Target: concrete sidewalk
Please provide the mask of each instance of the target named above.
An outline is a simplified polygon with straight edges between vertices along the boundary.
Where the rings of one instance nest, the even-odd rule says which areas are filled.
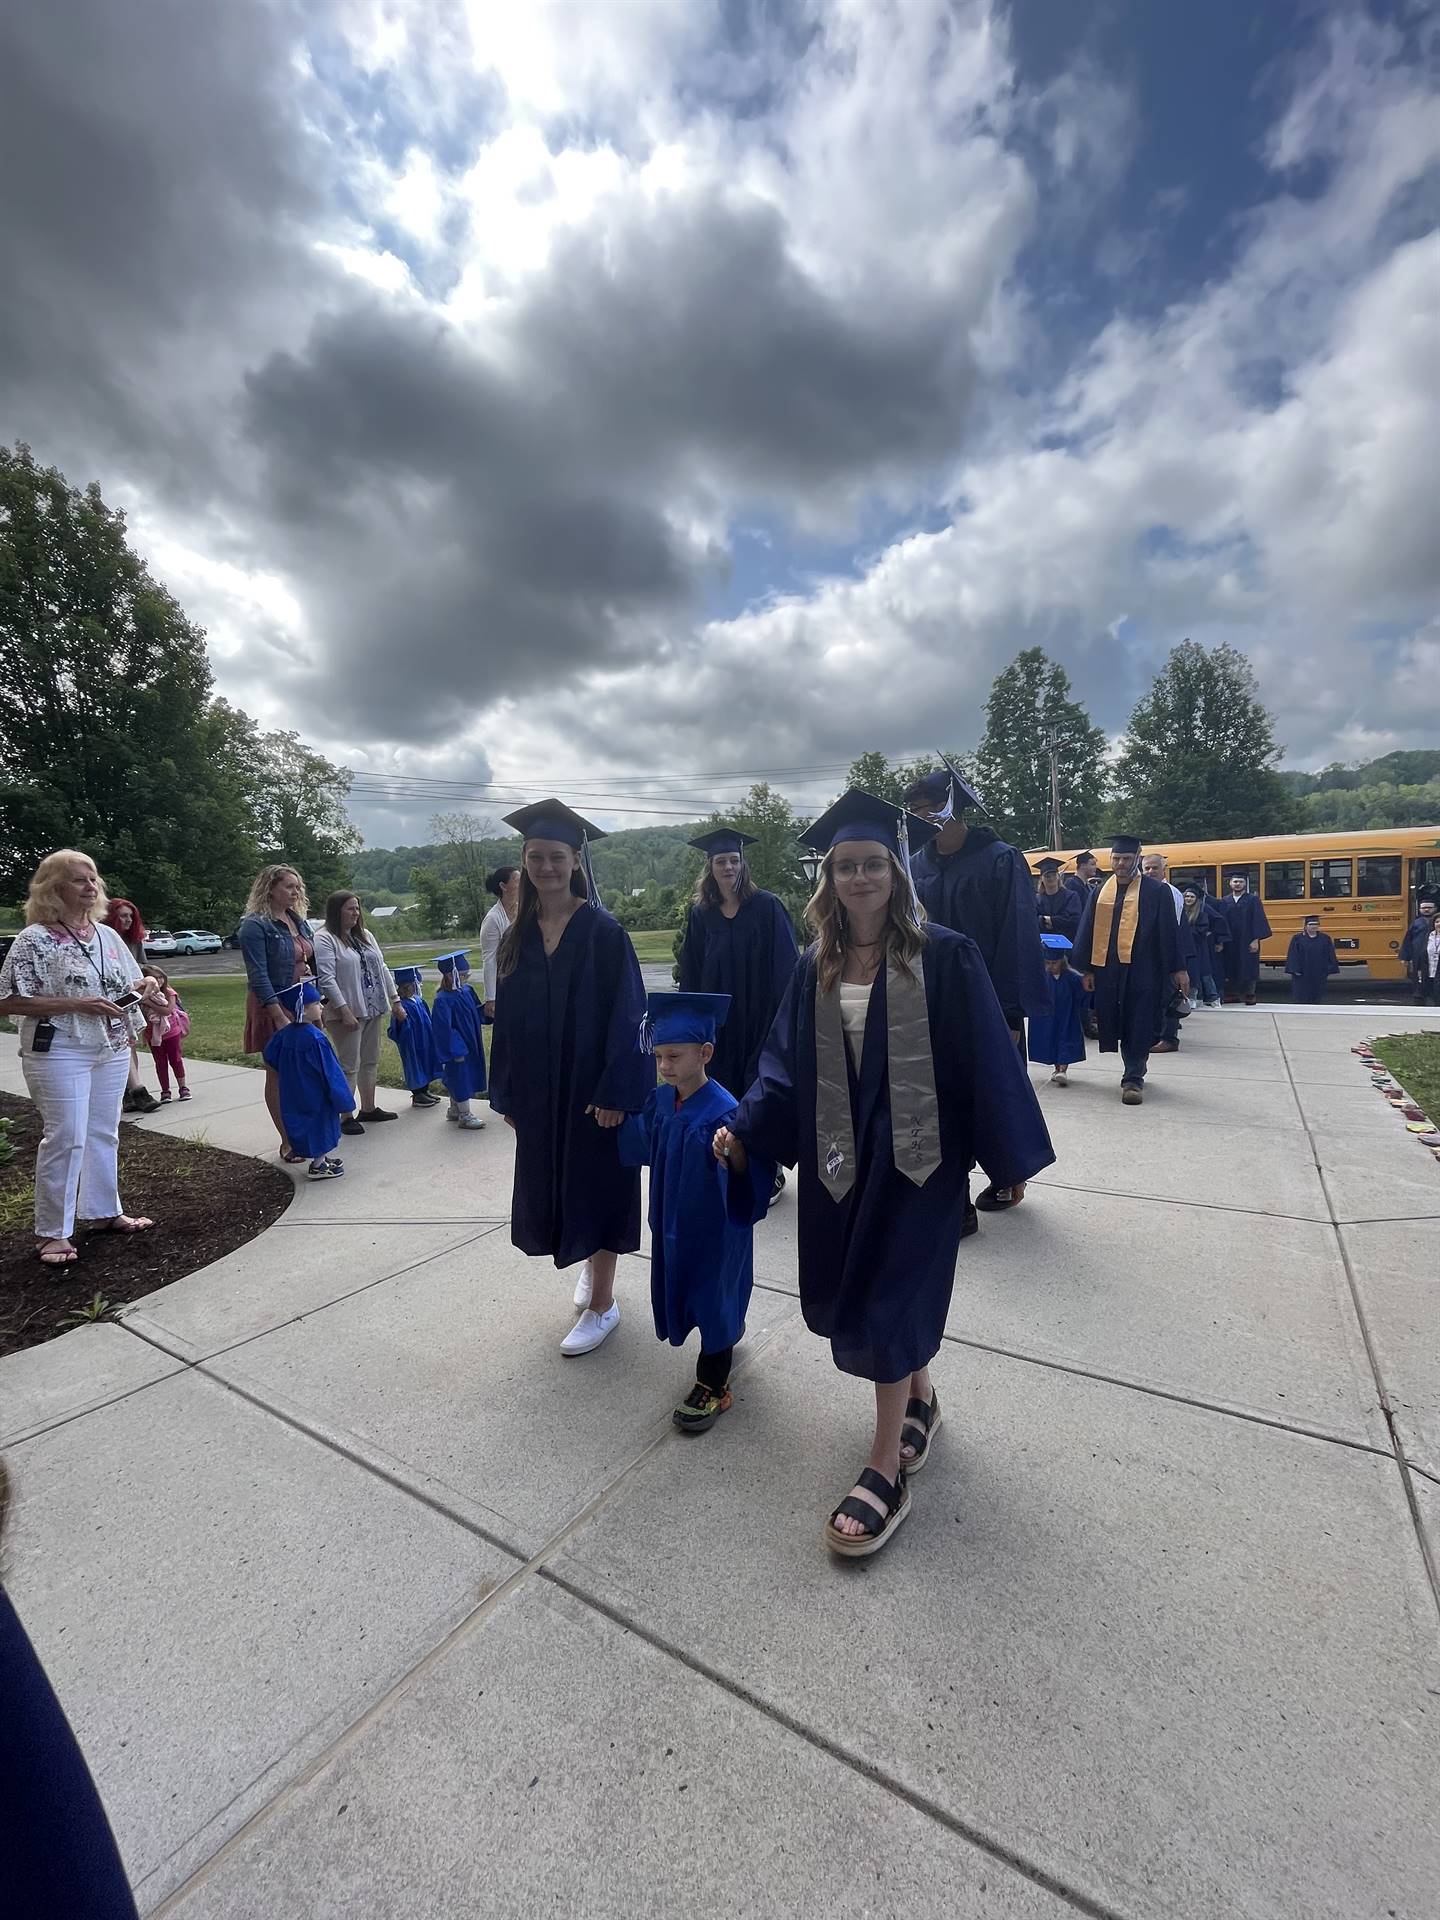
[[[792,1196],[757,1234],[757,1292],[733,1412],[700,1441],[675,1435],[668,1416],[689,1372],[650,1332],[645,1262],[624,1261],[621,1331],[585,1361],[561,1361],[571,1283],[508,1244],[509,1131],[462,1136],[429,1112],[346,1141],[347,1180],[308,1187],[261,1240],[96,1326],[0,1363],[0,1435],[17,1482],[9,1585],[90,1756],[144,1911],[208,1920],[460,1920],[477,1915],[677,1915],[1210,1916],[1430,1920],[1440,1879],[1440,1613],[1440,1285],[1429,1249],[1440,1218],[1440,1168],[1374,1093],[1349,1047],[1364,1035],[1440,1024],[1403,1011],[1202,1011],[1185,1024],[1182,1053],[1154,1061],[1144,1108],[1119,1105],[1117,1061],[1092,1054],[1065,1091],[1039,1084],[1059,1156],[1020,1208],[966,1243],[937,1381],[947,1420],[905,1532],[875,1563],[835,1565],[819,1530],[868,1448],[869,1389],[839,1376],[797,1313]],[[194,1064],[195,1100],[141,1123],[273,1155],[255,1074]],[[20,1090],[13,1039],[4,1039],[0,1086]]]

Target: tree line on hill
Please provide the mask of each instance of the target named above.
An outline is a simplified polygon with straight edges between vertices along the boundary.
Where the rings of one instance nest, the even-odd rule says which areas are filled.
[[[427,845],[365,850],[345,808],[350,778],[291,732],[267,731],[215,694],[202,634],[128,545],[124,514],[107,507],[97,486],[75,489],[22,445],[0,448],[0,899],[18,900],[39,857],[58,844],[78,844],[93,852],[113,891],[134,894],[153,923],[232,925],[257,869],[282,858],[303,872],[312,900],[353,885],[368,905],[405,905],[394,932],[474,931],[491,903],[485,876],[518,856],[518,839],[480,811],[435,815]],[[1396,752],[1364,764],[1279,773],[1280,748],[1246,656],[1225,644],[1208,649],[1188,639],[1174,649],[1135,708],[1113,754],[1059,665],[1037,646],[1022,650],[991,684],[983,735],[973,751],[948,753],[974,781],[1000,834],[1026,850],[1048,844],[1053,741],[1066,843],[1102,843],[1111,830],[1137,831],[1151,841],[1424,824],[1440,821],[1440,750]],[[617,830],[594,847],[595,876],[608,905],[631,927],[681,926],[702,860],[686,843],[714,820]],[[726,818],[756,837],[748,857],[758,883],[780,895],[797,919],[809,889],[795,839],[807,820],[779,790],[761,781]],[[931,757],[895,761],[869,750],[854,761],[845,782],[898,800]]]

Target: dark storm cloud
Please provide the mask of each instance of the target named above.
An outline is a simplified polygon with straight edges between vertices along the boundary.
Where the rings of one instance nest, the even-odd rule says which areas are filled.
[[[207,449],[204,437],[187,438],[194,380],[242,329],[240,310],[268,304],[309,272],[297,229],[316,212],[318,168],[302,126],[298,88],[288,60],[295,18],[288,5],[265,6],[242,0],[201,7],[179,0],[59,0],[59,4],[0,8],[0,224],[5,292],[0,308],[0,432],[31,438],[42,456],[87,454],[114,476],[117,462],[149,458],[149,483],[194,486]]]
[[[968,395],[970,368],[949,314],[851,314],[792,265],[776,213],[704,193],[631,209],[601,234],[573,234],[483,355],[415,303],[370,300],[318,322],[302,352],[275,356],[249,378],[244,422],[264,475],[259,510],[321,633],[347,664],[329,694],[333,715],[366,738],[403,724],[412,739],[438,738],[500,695],[532,691],[551,677],[652,652],[692,612],[697,585],[719,556],[678,531],[673,516],[707,509],[716,495],[790,502],[844,496],[936,456],[953,440]],[[418,671],[431,692],[423,712],[396,710]]]

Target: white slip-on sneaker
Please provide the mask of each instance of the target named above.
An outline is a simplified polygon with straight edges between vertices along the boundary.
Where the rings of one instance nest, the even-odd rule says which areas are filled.
[[[582,1265],[574,1293],[574,1305],[578,1310],[589,1307],[593,1292],[593,1277],[590,1260],[586,1260]]]
[[[583,1311],[572,1330],[561,1343],[562,1356],[572,1357],[588,1353],[602,1344],[618,1325],[620,1319],[618,1304],[613,1304],[602,1314],[597,1314],[588,1308]]]

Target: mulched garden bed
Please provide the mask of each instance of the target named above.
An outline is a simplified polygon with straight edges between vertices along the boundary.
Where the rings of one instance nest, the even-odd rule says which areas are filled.
[[[251,1157],[123,1123],[120,1131],[120,1194],[128,1212],[154,1217],[156,1228],[138,1235],[88,1231],[78,1224],[75,1240],[81,1258],[68,1267],[44,1268],[36,1260],[31,1201],[35,1156],[43,1127],[30,1101],[0,1093],[0,1118],[10,1119],[14,1156],[0,1172],[0,1356],[51,1340],[79,1322],[69,1316],[91,1315],[97,1292],[112,1310],[208,1264],[255,1237],[285,1212],[295,1186],[285,1173]]]

